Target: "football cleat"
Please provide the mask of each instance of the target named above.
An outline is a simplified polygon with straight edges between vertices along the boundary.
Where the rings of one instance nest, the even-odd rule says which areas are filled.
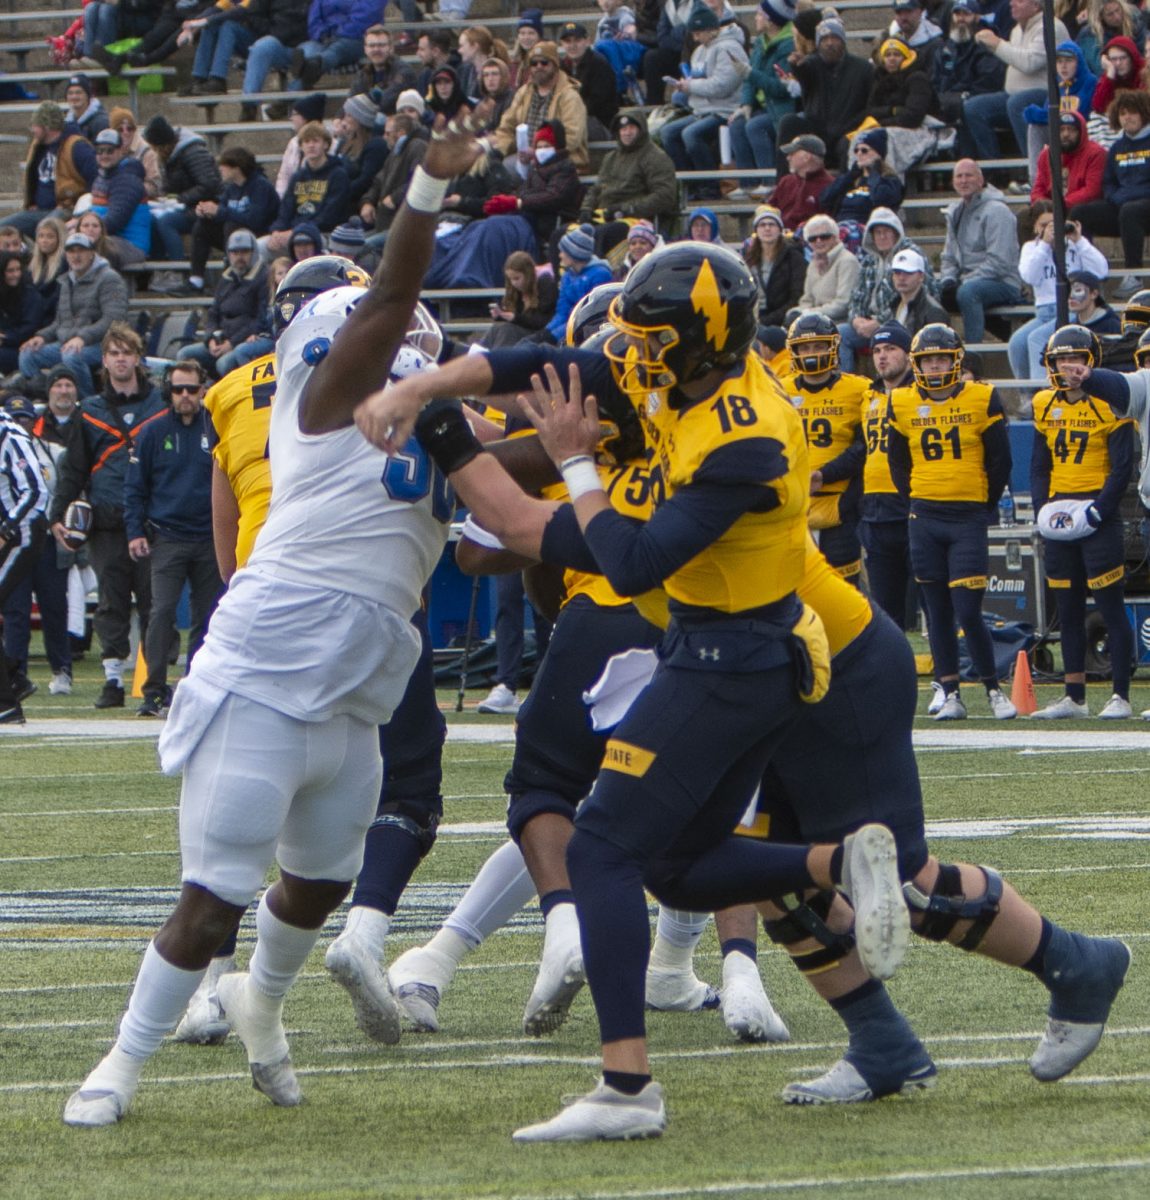
[[[689,1012],[717,1008],[720,1003],[720,993],[712,986],[700,980],[689,966],[684,969],[666,969],[649,966],[646,975],[645,998],[647,1008],[654,1011],[666,1011]]]
[[[946,694],[941,684],[937,681],[932,681],[931,686],[931,698],[927,708],[927,715],[934,717],[939,713],[946,699]]]
[[[555,1032],[565,1023],[572,1002],[585,983],[585,973],[578,925],[573,904],[558,905],[549,915],[542,958],[536,980],[524,1013],[524,1030],[528,1035],[538,1037]]]
[[[1132,708],[1128,700],[1114,693],[1098,715],[1099,719],[1110,720],[1130,719],[1133,714]]]
[[[1073,1070],[1092,1053],[1099,1043],[1113,1003],[1124,983],[1132,958],[1129,946],[1117,939],[1070,934],[1073,959],[1061,967],[1051,963],[1051,953],[1047,953],[1045,972],[1051,997],[1047,1026],[1029,1064],[1032,1075],[1042,1082],[1056,1081]]]
[[[500,683],[494,686],[488,695],[477,707],[477,712],[485,714],[513,715],[517,713],[521,703],[516,696],[515,692],[504,684]]]
[[[855,911],[854,931],[858,953],[864,968],[872,978],[884,980],[893,976],[909,947],[910,921],[899,877],[897,848],[891,831],[884,825],[873,823],[863,826],[843,841],[842,885]]]
[[[454,977],[456,963],[446,956],[429,947],[413,947],[400,956],[392,965],[388,973],[390,983],[401,1009],[416,1031],[425,1032],[437,1032],[439,1028],[437,1012],[439,1003]]]
[[[1057,720],[1089,717],[1090,713],[1087,704],[1075,702],[1069,695],[1064,695],[1060,699],[1033,713],[1030,719],[1047,720]]]
[[[842,1058],[823,1075],[815,1079],[788,1084],[783,1090],[782,1097],[785,1103],[795,1105],[847,1104],[868,1102],[876,1098],[871,1088],[851,1063]],[[896,1092],[903,1096],[933,1087],[937,1081],[937,1070],[933,1063],[929,1062],[907,1076]]]
[[[965,720],[967,716],[967,710],[958,691],[944,697],[943,703],[934,717],[935,721],[946,721]]]
[[[236,970],[234,957],[212,959],[204,978],[189,1002],[186,1012],[174,1032],[174,1041],[202,1045],[219,1045],[226,1039],[231,1029],[230,1023],[223,1017],[217,993],[217,985],[220,977]]]
[[[104,1127],[118,1123],[126,1113],[134,1097],[145,1060],[136,1059],[114,1046],[101,1062],[95,1067],[78,1090],[71,1095],[65,1105],[63,1116],[64,1123],[74,1127],[89,1128]]]
[[[998,689],[991,689],[987,694],[992,714],[996,720],[1009,720],[1017,717],[1017,710],[1013,703]]]
[[[401,1036],[401,1018],[400,1009],[387,977],[373,951],[353,933],[346,930],[328,948],[325,957],[325,966],[332,978],[345,989],[351,999],[357,1026],[369,1039],[386,1044],[397,1044]]]
[[[660,1136],[666,1126],[666,1114],[661,1084],[650,1081],[638,1095],[630,1096],[611,1088],[601,1079],[594,1090],[585,1096],[564,1098],[564,1109],[551,1120],[522,1128],[512,1133],[513,1141],[522,1143],[537,1142],[583,1142],[607,1140],[636,1140]]]
[[[302,1097],[292,1064],[282,1020],[283,999],[266,996],[252,984],[247,972],[223,975],[216,986],[222,1013],[245,1046],[254,1088],[264,1094],[277,1106],[295,1106],[301,1103]]]
[[[726,1027],[741,1041],[752,1043],[767,1042],[786,1042],[790,1040],[789,1031],[782,1019],[774,1009],[765,991],[757,964],[744,954],[735,951],[726,955],[723,964],[723,985],[721,995],[721,1010]]]

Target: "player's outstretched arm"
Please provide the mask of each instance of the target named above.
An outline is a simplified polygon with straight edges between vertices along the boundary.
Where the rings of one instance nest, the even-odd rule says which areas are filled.
[[[316,368],[309,381],[300,408],[300,428],[305,433],[318,434],[349,426],[356,406],[386,383],[390,366],[408,328],[434,248],[434,236],[447,183],[468,170],[484,151],[476,137],[493,111],[490,100],[471,113],[436,126],[422,165],[416,169],[405,200],[391,228],[384,254],[371,288],[354,310],[326,358]]]

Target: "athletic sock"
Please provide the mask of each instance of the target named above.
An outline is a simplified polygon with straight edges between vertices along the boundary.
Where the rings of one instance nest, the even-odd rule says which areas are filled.
[[[259,904],[256,917],[257,941],[249,968],[252,985],[266,996],[282,1000],[303,967],[319,936],[319,929],[304,929],[284,923],[270,911],[266,891]]]
[[[651,1080],[651,1075],[608,1070],[603,1070],[604,1083],[615,1090],[629,1096],[637,1096]]]
[[[445,921],[442,932],[450,930],[474,949],[486,938],[509,922],[537,893],[518,846],[509,840],[489,857],[459,903]],[[431,944],[440,937],[438,933]]]
[[[656,929],[656,935],[649,957],[649,966],[656,969],[685,971],[690,969],[695,949],[710,918],[710,914],[688,912],[660,906]]]
[[[557,906],[564,904],[574,905],[574,895],[570,889],[555,889],[547,893],[541,895],[539,901],[541,911],[545,920]]]
[[[897,1010],[881,982],[872,979],[846,995],[828,1001],[848,1030],[849,1042],[845,1057],[864,1079],[876,1098],[897,1091],[911,1074],[929,1065],[930,1057],[904,1016]]]
[[[1054,927],[1046,917],[1042,917],[1040,938],[1038,946],[1030,959],[1022,965],[1021,969],[1033,974],[1041,980],[1043,975],[1045,956],[1053,933]]]
[[[105,675],[106,682],[113,682],[123,687],[123,678],[125,666],[125,660],[114,658],[102,659],[102,665]]]
[[[400,899],[422,857],[422,845],[411,832],[400,826],[380,820],[369,827],[365,843],[363,866],[359,874],[351,901],[352,905],[373,908],[390,915],[395,913]]]
[[[733,953],[739,953],[744,955],[753,963],[757,963],[757,944],[749,939],[736,937],[724,940],[721,944],[721,951],[724,958]]]
[[[187,970],[174,966],[165,960],[152,942],[146,949],[127,1009],[122,1019],[116,1043],[118,1049],[138,1060],[147,1060],[158,1048],[164,1037],[174,1029],[205,974],[207,969]]]

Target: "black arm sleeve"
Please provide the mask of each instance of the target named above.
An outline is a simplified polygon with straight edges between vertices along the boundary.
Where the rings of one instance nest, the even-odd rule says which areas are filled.
[[[1012,467],[1012,457],[1006,421],[999,421],[987,428],[982,437],[988,491],[987,498],[987,506],[991,513],[995,511],[1003,492],[1009,481]]]
[[[850,446],[841,454],[824,465],[822,469],[823,485],[856,478],[861,474],[865,463],[866,447],[862,426],[860,425]]]
[[[1135,451],[1134,426],[1125,424],[1114,431],[1107,442],[1110,461],[1110,472],[1094,503],[1101,517],[1105,520],[1116,512],[1134,471]]]
[[[1033,508],[1036,517],[1040,509],[1049,501],[1052,470],[1052,458],[1047,440],[1036,429],[1032,449],[1030,469],[1030,480]]]
[[[1114,411],[1121,415],[1126,415],[1129,409],[1130,393],[1128,381],[1121,373],[1103,368],[1095,368],[1082,386],[1083,390],[1089,395],[1106,401]]]
[[[912,465],[908,441],[902,433],[888,425],[888,461],[893,482],[900,495],[905,499],[910,495]]]
[[[66,448],[58,463],[57,487],[54,491],[48,515],[49,523],[54,524],[61,521],[69,504],[78,498],[88,483],[91,468],[91,464],[83,431],[84,419],[78,412],[68,424]]]
[[[546,564],[589,573],[600,573],[598,562],[588,546],[578,523],[573,505],[565,503],[556,510],[545,527],[541,543],[540,560]]]
[[[541,373],[545,364],[551,362],[564,382],[569,364],[577,365],[585,394],[593,394],[600,403],[600,408],[609,407],[612,402],[630,404],[629,400],[616,385],[609,360],[603,354],[547,345],[531,344],[517,346],[511,349],[491,351],[487,358],[493,377],[491,394],[498,395],[529,390],[532,375]]]

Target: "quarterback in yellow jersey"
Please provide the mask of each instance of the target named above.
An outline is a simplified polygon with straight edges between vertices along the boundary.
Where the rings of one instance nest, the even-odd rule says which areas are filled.
[[[910,355],[915,384],[892,392],[889,403],[888,455],[892,476],[901,493],[910,497],[910,553],[927,615],[930,646],[944,698],[935,720],[964,720],[967,712],[960,695],[957,628],[960,624],[995,719],[1014,719],[1016,710],[999,686],[991,638],[982,620],[981,605],[987,582],[989,559],[987,530],[1011,471],[1011,455],[1004,410],[997,392],[988,384],[961,381],[964,346],[951,327],[937,323],[924,326],[913,338]]]
[[[1053,332],[1042,355],[1051,387],[1036,394],[1033,401],[1035,434],[1031,463],[1031,489],[1038,526],[1045,543],[1045,573],[1058,605],[1066,695],[1034,714],[1038,720],[1089,716],[1085,693],[1086,605],[1090,597],[1106,621],[1111,651],[1113,695],[1098,715],[1106,720],[1132,717],[1129,695],[1134,639],[1124,606],[1125,554],[1120,502],[1135,465],[1134,421],[1118,415],[1104,400],[1093,398],[1069,381],[1061,369],[1068,364],[1099,367],[1102,353],[1097,336],[1088,328],[1072,323]]]
[[[870,382],[861,376],[842,373],[838,367],[840,335],[834,322],[822,314],[812,313],[798,317],[787,330],[787,347],[791,357],[791,372],[781,380],[784,389],[801,416],[810,456],[811,482],[810,526],[829,562],[843,577],[857,583],[861,568],[861,552],[858,536],[859,502],[865,450],[862,434],[862,403]]]
[[[546,561],[569,562],[588,552],[619,593],[636,595],[662,582],[670,600],[671,624],[661,643],[658,669],[612,734],[595,788],[578,813],[566,860],[580,922],[584,964],[598,1016],[604,1068],[600,1085],[552,1120],[516,1132],[519,1142],[656,1136],[666,1124],[661,1088],[650,1079],[643,1016],[643,979],[649,936],[644,884],[664,903],[691,911],[717,910],[801,888],[841,886],[844,878],[869,884],[857,890],[861,951],[872,975],[887,976],[901,957],[907,923],[889,830],[870,825],[845,846],[785,846],[730,835],[775,748],[803,705],[825,693],[829,650],[821,623],[795,594],[806,570],[809,466],[800,420],[761,363],[749,353],[755,332],[756,285],[743,261],[722,247],[680,242],[655,252],[632,270],[610,312],[616,332],[607,356],[533,347],[492,354],[369,400],[359,411],[360,430],[376,444],[397,445],[429,399],[461,393],[518,391],[536,376],[530,411],[550,456],[561,468],[573,504],[560,507],[527,500],[496,463],[478,452],[461,414],[448,403],[431,403],[419,418],[419,443],[459,484],[474,513],[505,543],[530,530]],[[591,457],[599,435],[598,408],[581,400],[581,384],[606,404],[629,401],[642,419],[659,474],[652,519],[640,525],[612,511]]]

